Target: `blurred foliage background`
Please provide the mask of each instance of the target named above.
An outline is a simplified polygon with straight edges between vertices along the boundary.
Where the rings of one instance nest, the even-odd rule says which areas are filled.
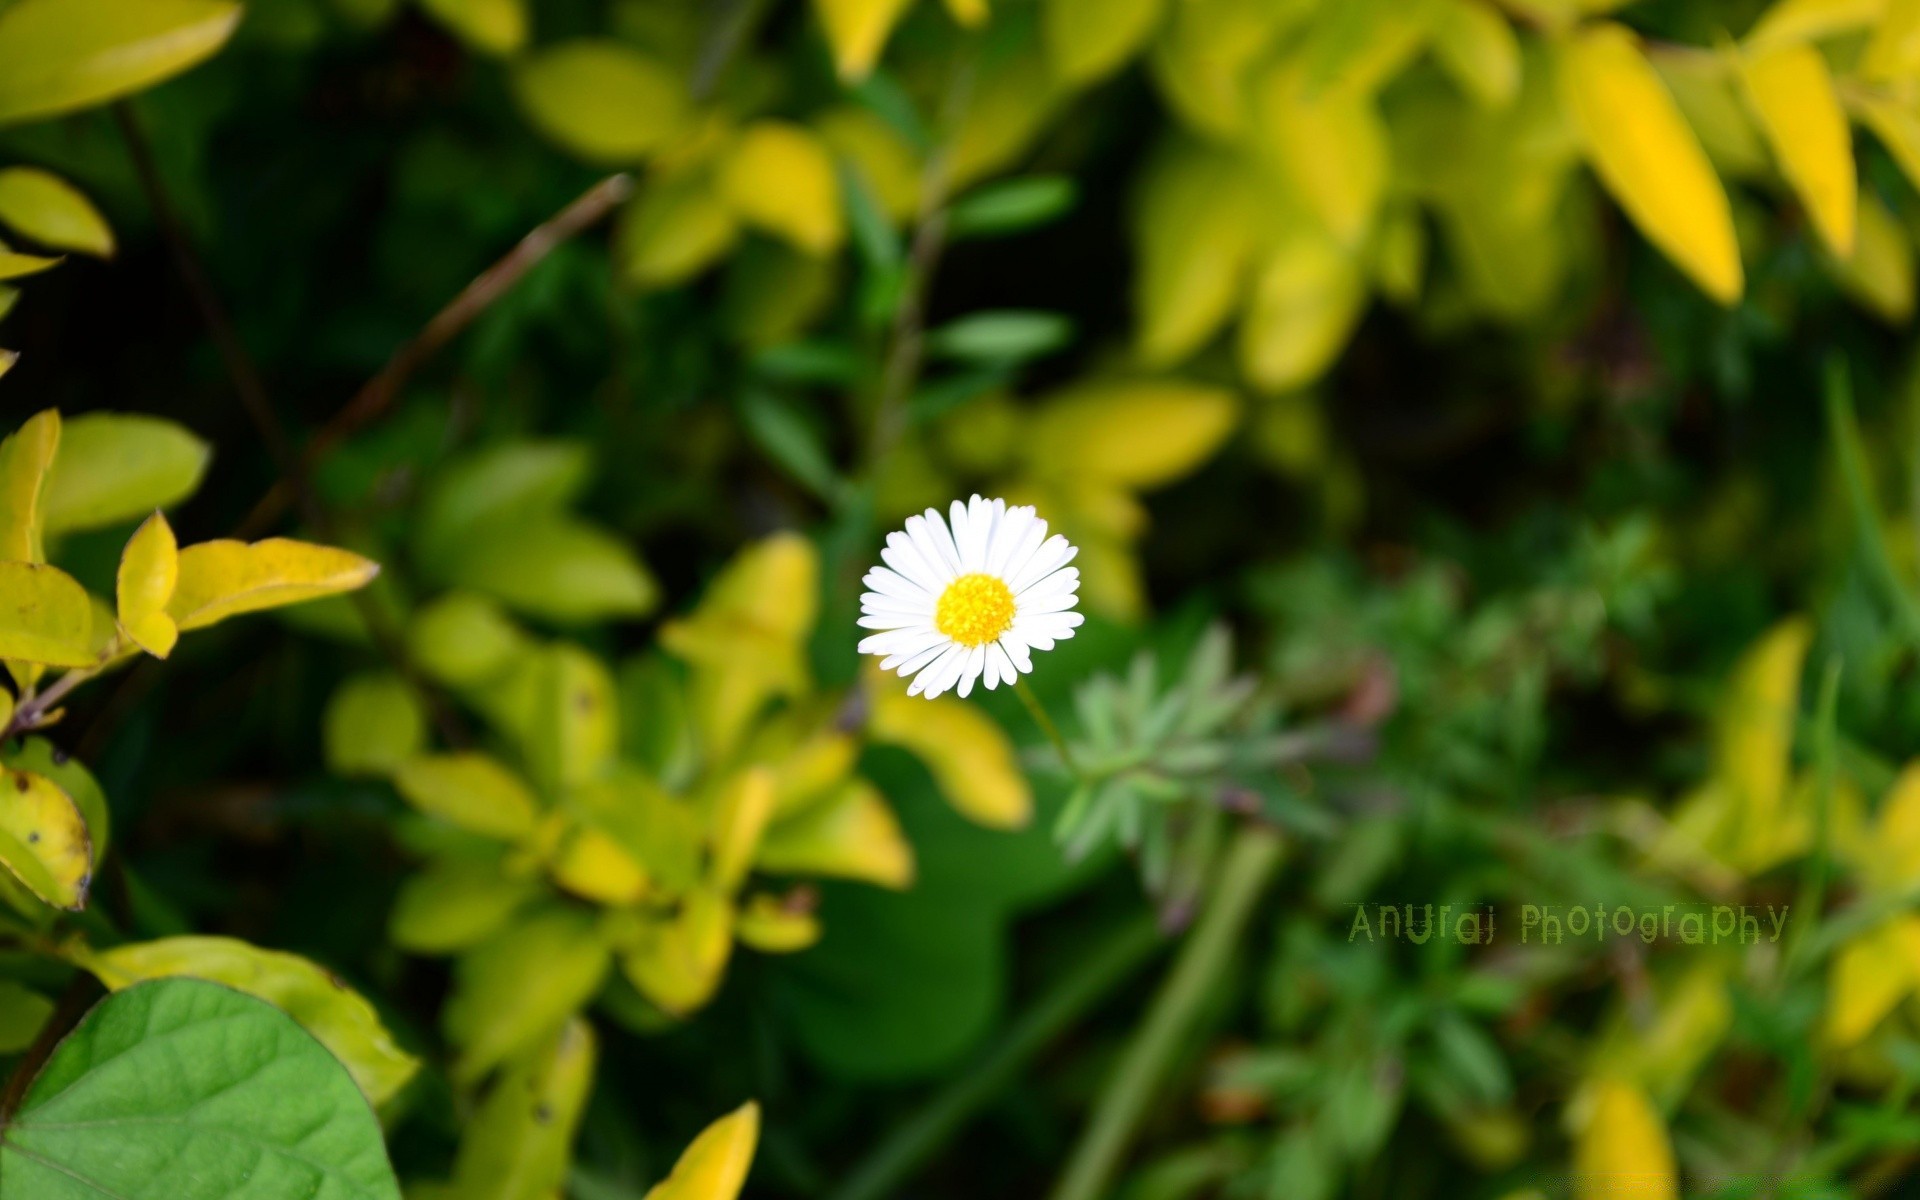
[[[0,386],[10,430],[41,408],[162,415],[213,448],[202,487],[168,514],[184,540],[290,532],[348,546],[384,565],[373,588],[209,634],[89,690],[52,734],[109,796],[116,839],[83,930],[93,945],[212,933],[306,956],[352,984],[424,1068],[380,1109],[408,1195],[463,1200],[639,1200],[701,1127],[752,1097],[763,1107],[749,1195],[811,1197],[1866,1196],[1903,1194],[1920,1159],[1920,774],[1906,764],[1920,730],[1920,386],[1909,349],[1920,197],[1920,5],[1901,0],[295,0],[0,0],[0,343],[21,355]],[[1033,504],[1078,546],[1088,624],[1032,677],[1074,749],[1065,763],[1005,693],[922,703],[855,662],[858,580],[901,517],[975,491]],[[1633,939],[1483,946],[1350,938],[1355,905],[1790,905],[1781,941],[1717,947]],[[60,537],[58,561],[105,593],[130,524]],[[35,997],[58,994],[66,967],[8,963]],[[501,1100],[523,1086],[564,1098],[536,1119]]]

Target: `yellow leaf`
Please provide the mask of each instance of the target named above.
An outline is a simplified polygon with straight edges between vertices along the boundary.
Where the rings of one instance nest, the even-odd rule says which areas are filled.
[[[895,24],[908,5],[909,0],[814,0],[814,6],[832,49],[837,71],[843,81],[853,82],[863,79],[871,72]]]
[[[1905,915],[1886,922],[1847,943],[1834,955],[1829,972],[1829,995],[1824,1017],[1823,1038],[1831,1048],[1843,1050],[1861,1041],[1920,982],[1920,918]]]
[[[1861,59],[1859,69],[1866,79],[1879,81],[1908,81],[1920,72],[1920,0],[1887,0],[1885,10]]]
[[[1075,478],[1139,489],[1159,487],[1189,474],[1220,447],[1237,422],[1239,405],[1233,393],[1220,388],[1174,380],[1142,380],[1084,384],[1045,400],[1032,419],[1026,446],[1034,471],[1058,470]]]
[[[19,358],[18,352],[0,349],[0,377],[4,376],[17,362]],[[4,316],[6,309],[10,308],[13,298],[19,294],[9,289],[0,288],[0,316]]]
[[[1316,3],[1297,0],[1179,0],[1171,5],[1171,18],[1154,42],[1151,61],[1158,84],[1175,111],[1200,130],[1225,139],[1242,133],[1247,119],[1246,76],[1272,45],[1318,7]]]
[[[1117,69],[1139,51],[1161,18],[1165,0],[1045,0],[1042,10],[1042,33],[1054,68],[1063,80],[1076,86],[1084,86]]]
[[[43,537],[46,482],[61,438],[62,424],[58,411],[49,409],[34,415],[0,445],[0,560],[34,563],[44,562]]]
[[[831,156],[819,138],[803,126],[781,121],[759,120],[745,128],[719,168],[718,193],[740,220],[779,237],[810,254],[824,255],[838,248],[844,237],[838,182]]]
[[[0,221],[37,243],[53,249],[83,253],[104,258],[112,256],[115,247],[112,231],[94,206],[83,194],[55,174],[35,168],[16,167],[0,170]]]
[[[1433,49],[1441,65],[1478,103],[1491,108],[1505,107],[1518,94],[1521,76],[1520,46],[1510,24],[1487,0],[1444,0],[1435,10],[1431,32]]]
[[[369,583],[379,572],[379,564],[346,550],[282,538],[274,538],[251,543],[223,539],[192,545],[179,552],[179,578],[167,610],[182,632],[207,627],[234,615],[288,605],[356,589]]]
[[[511,56],[525,45],[528,33],[527,13],[523,0],[421,0],[422,7],[451,32],[471,47],[497,57]]]
[[[988,0],[943,0],[945,6],[954,20],[964,27],[973,28],[983,24],[989,16]]]
[[[808,948],[817,942],[821,933],[820,922],[808,904],[796,904],[790,899],[767,893],[757,893],[747,899],[736,916],[736,935],[741,943],[766,953],[790,953]]]
[[[713,885],[724,892],[731,892],[744,880],[775,807],[775,781],[773,773],[764,767],[753,767],[740,772],[724,786],[714,812],[710,874]]]
[[[1678,1200],[1677,1176],[1664,1123],[1641,1089],[1623,1080],[1602,1078],[1588,1084],[1578,1106],[1582,1111],[1575,1149],[1575,1195],[1578,1200],[1612,1200],[1629,1195],[1646,1200]]]
[[[1256,276],[1252,301],[1242,319],[1239,341],[1239,363],[1250,382],[1263,391],[1278,392],[1302,387],[1318,378],[1337,357],[1362,312],[1366,299],[1365,281],[1357,266],[1342,250],[1311,230],[1297,230],[1270,253]]]
[[[774,815],[781,816],[799,810],[843,782],[850,774],[860,751],[859,743],[852,737],[834,728],[818,730],[793,746],[773,762],[774,782]]]
[[[41,273],[57,265],[62,259],[12,252],[0,247],[0,281],[21,278]]]
[[[1743,58],[1743,73],[1748,93],[1783,174],[1800,199],[1829,250],[1844,258],[1852,253],[1856,221],[1856,175],[1847,118],[1842,109],[1823,55],[1809,44],[1783,46]]]
[[[565,838],[550,868],[556,884],[574,894],[602,904],[616,906],[636,903],[648,893],[649,881],[646,871],[620,844],[602,830],[589,826],[578,826]]]
[[[861,779],[852,779],[832,797],[771,826],[764,838],[754,865],[771,872],[813,874],[855,879],[898,890],[910,886],[914,873],[913,853],[892,811],[872,785]]]
[[[0,659],[72,668],[94,666],[98,658],[93,637],[93,605],[81,584],[50,565],[0,560]]]
[[[670,1175],[646,1194],[645,1200],[736,1200],[745,1182],[754,1155],[759,1129],[760,1115],[757,1103],[750,1101],[732,1113],[714,1122],[691,1143],[675,1165]]]
[[[1913,107],[1893,100],[1855,92],[1848,97],[1857,114],[1880,141],[1911,184],[1920,188],[1920,112],[1914,111]]]
[[[1804,618],[1794,617],[1775,625],[1742,657],[1733,674],[1720,714],[1715,750],[1715,779],[1726,787],[1735,806],[1735,860],[1749,858],[1772,840],[1781,819],[1801,674],[1812,628]]]
[[[715,197],[709,172],[697,169],[652,177],[623,210],[616,236],[616,257],[629,279],[641,287],[661,288],[683,283],[708,267],[732,246],[739,229],[733,214]]]
[[[536,881],[506,877],[498,862],[449,858],[431,862],[425,869],[405,879],[390,916],[389,935],[399,948],[425,954],[443,954],[466,948],[492,935],[543,889]]]
[[[489,756],[476,752],[460,752],[451,754],[418,756],[400,765],[392,780],[400,794],[417,809],[476,834],[508,841],[518,841],[532,834],[538,815],[538,806],[531,792],[511,771]]]
[[[20,0],[0,11],[0,125],[43,118],[95,105],[152,85],[193,66],[219,49],[230,37],[242,14],[242,5],[218,0]]]
[[[88,829],[76,803],[53,780],[34,772],[0,768],[0,863],[41,901],[72,912],[85,908],[92,875],[92,853]]]
[[[173,531],[163,515],[157,512],[139,527],[124,549],[116,579],[117,620],[123,634],[142,649],[159,658],[167,658],[178,638],[178,630],[166,609],[178,578],[178,551]]]
[[[348,678],[332,693],[323,716],[323,752],[330,771],[343,776],[381,778],[392,775],[422,751],[426,742],[426,716],[419,698],[405,679],[393,672],[368,672]]]
[[[562,1194],[572,1162],[573,1141],[591,1089],[597,1048],[590,1023],[576,1016],[526,1054],[515,1058],[489,1090],[465,1128],[454,1167],[450,1200],[552,1200]]]
[[[513,74],[514,93],[533,124],[546,136],[580,158],[596,163],[619,164],[637,161],[660,148],[684,126],[690,105],[684,87],[669,67],[621,42],[601,39],[580,39],[549,46],[517,64]]]
[[[1915,274],[1914,249],[1908,233],[1898,220],[1870,191],[1859,197],[1857,237],[1852,256],[1830,262],[1844,290],[1870,311],[1894,327],[1903,327],[1914,312]]]
[[[913,216],[918,208],[923,170],[916,150],[896,129],[874,111],[862,105],[845,104],[812,118],[814,127],[827,146],[856,170],[884,213],[898,222]]]
[[[1602,21],[1581,29],[1566,42],[1561,63],[1561,85],[1595,170],[1605,186],[1647,237],[1714,299],[1730,306],[1742,294],[1743,274],[1729,203],[1697,138],[1627,29]]]
[[[1235,155],[1181,139],[1156,155],[1143,174],[1134,237],[1138,266],[1134,276],[1134,304],[1138,316],[1137,347],[1142,361],[1152,367],[1168,366],[1189,356],[1210,340],[1237,305],[1245,289],[1257,239],[1258,200],[1246,167]]]
[[[595,917],[575,908],[548,907],[520,917],[464,954],[455,964],[453,992],[441,1015],[446,1035],[461,1051],[452,1071],[456,1080],[473,1081],[507,1059],[529,1051],[587,1005],[604,981],[611,954]]]
[[[620,959],[626,977],[648,1000],[670,1015],[683,1016],[703,1006],[720,986],[731,951],[733,934],[733,910],[727,899],[707,889],[697,889],[683,898],[679,911],[668,918],[651,921],[642,930],[636,943],[626,948]]]
[[[1869,27],[1878,22],[1887,7],[1887,0],[1779,0],[1758,19],[1745,38],[1744,46],[1750,53],[1774,46],[1820,39]]]
[[[1867,850],[1867,878],[1876,889],[1888,892],[1901,890],[1920,880],[1920,760],[1908,764],[1895,779],[1882,803]]]
[[[1370,94],[1347,87],[1315,87],[1300,64],[1288,64],[1265,72],[1254,89],[1253,110],[1259,141],[1285,184],[1347,249],[1355,248],[1370,228],[1384,195],[1389,171],[1388,133]]]
[[[1032,808],[1032,792],[1016,760],[1013,746],[1000,726],[973,705],[947,698],[930,701],[909,696],[890,680],[877,679],[867,692],[870,707],[868,733],[873,741],[901,746],[923,759],[944,797],[962,814],[977,823],[994,828],[1019,828],[1029,821]]]
[[[122,945],[106,951],[81,951],[76,961],[114,992],[149,979],[186,976],[220,983],[268,1001],[292,1016],[343,1063],[372,1104],[384,1104],[410,1080],[418,1068],[418,1060],[404,1051],[386,1030],[372,1004],[330,971],[298,955],[264,949],[230,937],[185,936]]]

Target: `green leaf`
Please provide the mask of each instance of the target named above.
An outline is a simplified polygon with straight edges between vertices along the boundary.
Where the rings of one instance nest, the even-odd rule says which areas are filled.
[[[456,1200],[544,1200],[560,1194],[568,1175],[573,1140],[590,1089],[597,1050],[590,1024],[575,1018],[535,1051],[514,1061],[489,1091],[466,1129],[455,1165],[450,1197]]]
[[[168,980],[141,984],[103,1000],[56,1050],[0,1138],[0,1200],[285,1200],[400,1200],[376,1117],[342,1065],[288,1015],[270,1004],[222,986],[197,980]]]
[[[576,497],[588,481],[593,459],[587,445],[564,441],[513,442],[464,457],[440,472],[430,485],[420,505],[414,544],[424,565],[433,572],[466,545],[484,524],[515,519],[534,513],[557,513]]]
[[[575,623],[645,615],[659,602],[658,585],[626,544],[598,527],[560,514],[536,514],[501,526],[488,528],[483,536],[470,539],[446,568],[449,583],[489,595],[511,608],[556,622]]]
[[[87,667],[95,664],[92,603],[83,587],[70,576],[50,565],[0,560],[0,658],[63,667]]]
[[[221,0],[21,0],[0,11],[0,125],[47,117],[102,103],[142,89],[187,69],[216,52],[231,35],[242,14],[242,5]]]
[[[27,1049],[33,1042],[41,1029],[54,1012],[55,1004],[46,997],[10,980],[0,981],[0,1053],[17,1054]]]
[[[687,118],[688,101],[683,86],[667,66],[629,46],[610,40],[583,39],[557,44],[520,63],[513,76],[515,94],[532,123],[551,140],[581,158],[598,163],[618,164],[638,161],[660,146]]]
[[[405,880],[395,901],[389,925],[390,938],[401,948],[423,954],[445,954],[471,946],[500,929],[516,911],[543,891],[538,881],[507,877],[498,861],[470,861],[464,858],[449,857],[434,861]]]
[[[97,412],[74,417],[65,424],[46,487],[44,504],[46,531],[56,533],[104,527],[127,522],[179,503],[197,490],[211,455],[209,445],[175,422],[143,415]]]
[[[961,361],[1007,363],[1027,360],[1049,353],[1067,344],[1072,336],[1072,323],[1062,315],[1045,312],[1008,310],[977,313],[959,318],[930,332],[926,338],[927,349],[933,355]]]
[[[456,964],[454,990],[442,1014],[446,1036],[462,1050],[454,1071],[457,1078],[473,1080],[509,1058],[531,1049],[586,1006],[605,980],[610,953],[594,917],[575,908],[549,907],[516,921],[462,957]]]
[[[444,819],[455,827],[487,837],[514,842],[532,833],[539,810],[531,791],[511,771],[489,756],[475,751],[416,757],[400,765],[394,777],[395,787],[419,811]]]
[[[468,45],[487,54],[502,57],[518,52],[527,40],[528,16],[524,0],[421,0],[422,8]]]
[[[742,418],[748,433],[767,455],[797,481],[829,503],[836,502],[844,486],[824,445],[818,428],[806,420],[790,405],[764,392],[750,391],[742,399]]]
[[[1071,210],[1077,199],[1077,187],[1069,176],[1031,176],[984,186],[956,202],[949,211],[948,234],[954,240],[976,237],[991,237],[1022,233],[1055,220]]]
[[[359,674],[345,681],[331,696],[323,720],[323,743],[328,769],[345,776],[383,777],[391,774],[425,747],[426,723],[422,704],[411,687],[395,672]]]
[[[80,252],[104,258],[113,256],[115,246],[112,231],[102,216],[82,193],[53,173],[28,166],[0,170],[0,220],[20,234],[44,246],[59,250]]]
[[[148,980],[183,976],[219,983],[269,1002],[295,1019],[343,1063],[371,1102],[380,1105],[397,1093],[417,1071],[419,1061],[398,1046],[370,1003],[329,971],[298,955],[263,949],[233,938],[190,936],[123,945],[107,951],[83,953],[78,962],[116,993]]]

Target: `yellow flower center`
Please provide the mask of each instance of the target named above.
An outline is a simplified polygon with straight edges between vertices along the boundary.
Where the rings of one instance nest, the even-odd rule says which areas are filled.
[[[996,576],[982,573],[972,573],[955,578],[942,593],[936,605],[935,625],[938,632],[971,649],[994,641],[1011,626],[1015,615],[1014,597],[1006,583]]]

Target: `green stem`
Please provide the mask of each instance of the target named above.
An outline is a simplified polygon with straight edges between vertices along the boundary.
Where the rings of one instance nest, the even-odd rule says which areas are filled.
[[[1074,962],[1058,981],[1014,1025],[1001,1042],[965,1074],[944,1088],[914,1115],[893,1130],[833,1194],[830,1200],[878,1200],[893,1193],[965,1126],[981,1107],[1005,1089],[1030,1060],[1135,972],[1164,942],[1153,921],[1143,918],[1116,930],[1089,955]]]
[[[1283,843],[1276,832],[1263,826],[1247,825],[1236,835],[1209,901],[1098,1101],[1066,1169],[1052,1195],[1052,1200],[1098,1200],[1110,1194],[1112,1181],[1147,1110],[1216,985],[1228,967],[1257,900],[1279,867]]]
[[[1037,724],[1048,738],[1061,758],[1065,768],[1081,782],[1086,782],[1086,777],[1079,768],[1066,740],[1024,678],[1018,678],[1014,684],[1014,689]]]

